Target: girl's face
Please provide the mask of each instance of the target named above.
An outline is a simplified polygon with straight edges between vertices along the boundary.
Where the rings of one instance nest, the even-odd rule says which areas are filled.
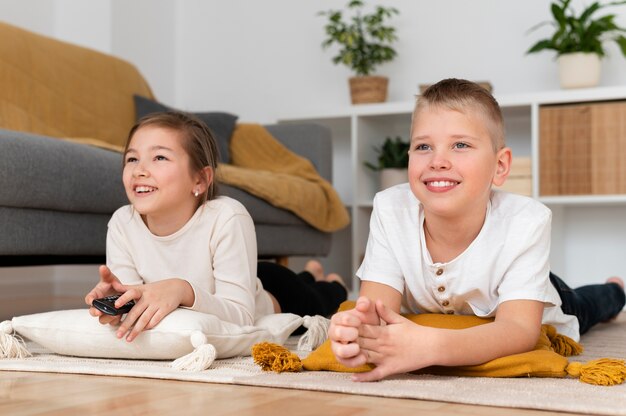
[[[460,112],[441,107],[425,107],[418,113],[413,125],[409,161],[409,179],[411,190],[422,203],[427,213],[450,218],[468,215],[484,216],[492,185],[500,185],[504,182],[509,171],[511,154],[507,147],[496,152],[486,122],[480,113],[471,110]]]
[[[141,215],[149,229],[157,235],[168,235],[178,230],[193,216],[198,204],[198,199],[194,196],[194,192],[202,193],[206,188],[201,179],[201,174],[191,174],[189,157],[181,144],[180,134],[172,130],[156,126],[146,126],[137,130],[131,140],[126,153],[123,174],[123,181],[127,197],[133,206]]]

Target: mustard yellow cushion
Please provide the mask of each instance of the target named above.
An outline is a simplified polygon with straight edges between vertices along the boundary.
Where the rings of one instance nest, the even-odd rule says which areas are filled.
[[[421,373],[447,375],[493,377],[518,377],[522,376],[545,377],[563,377],[567,375],[566,368],[568,364],[567,358],[554,351],[550,337],[556,338],[557,334],[553,326],[543,325],[539,339],[534,350],[529,352],[498,358],[480,365],[451,367],[431,367],[417,371]],[[406,314],[406,318],[420,325],[432,327],[452,329],[463,329],[491,322],[494,320],[470,316],[431,314]],[[373,370],[373,365],[365,365],[355,368],[346,367],[337,362],[330,347],[330,341],[328,340],[303,360],[303,368],[307,370],[323,370],[339,372],[363,372]],[[582,351],[572,339],[567,342],[572,348],[568,353],[576,353]],[[346,310],[354,307],[354,302],[348,301],[342,304],[340,310]]]

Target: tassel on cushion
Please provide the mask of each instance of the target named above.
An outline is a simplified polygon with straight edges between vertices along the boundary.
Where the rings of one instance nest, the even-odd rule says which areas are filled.
[[[171,363],[171,367],[183,371],[198,372],[208,369],[215,360],[217,353],[215,347],[209,343],[207,338],[201,331],[194,331],[191,335],[190,339],[193,346],[195,348],[194,351],[184,356],[177,359]]]
[[[300,337],[297,347],[298,350],[303,351],[312,351],[319,347],[327,338],[328,329],[330,324],[330,320],[319,315],[313,316],[305,316],[303,324],[304,327],[308,328],[307,332]]]
[[[571,376],[577,378],[581,381],[589,384],[605,386],[611,386],[623,383],[626,379],[626,365],[624,360],[613,359],[609,358],[603,358],[591,361],[587,363],[571,362],[566,368],[567,373]]]
[[[566,357],[578,355],[582,353],[584,349],[581,344],[575,341],[571,338],[567,336],[557,333],[556,328],[551,325],[546,325],[546,333],[551,343],[551,347],[553,351],[562,356]]]
[[[27,350],[23,339],[14,333],[11,321],[3,321],[0,325],[0,358],[25,358],[33,355]]]
[[[298,372],[302,370],[302,363],[299,357],[281,345],[267,342],[263,342],[254,345],[251,349],[251,353],[255,363],[262,367],[262,371],[287,372]]]

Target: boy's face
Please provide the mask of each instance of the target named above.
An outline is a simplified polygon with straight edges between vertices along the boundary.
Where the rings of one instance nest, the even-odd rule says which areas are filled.
[[[419,111],[414,119],[409,156],[409,181],[412,191],[424,206],[427,213],[447,217],[470,215],[484,215],[492,184],[501,186],[509,172],[511,160],[510,149],[504,148],[496,152],[485,119],[474,110],[460,112],[437,106],[427,106]]]

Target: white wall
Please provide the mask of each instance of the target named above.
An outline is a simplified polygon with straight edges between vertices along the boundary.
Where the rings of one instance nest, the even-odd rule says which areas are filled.
[[[0,0],[0,20],[29,30],[83,46],[88,47],[107,53],[111,52],[111,37],[112,25],[110,13],[111,5],[110,0],[92,0],[88,2],[77,0]]]
[[[32,30],[115,54],[134,63],[148,80],[158,98],[165,103],[189,110],[223,110],[238,114],[242,121],[269,122],[293,113],[349,104],[347,79],[351,74],[346,67],[332,65],[333,49],[322,51],[324,17],[317,16],[318,11],[342,8],[348,0],[265,0],[261,2],[242,0],[89,0],[0,0],[0,19]],[[380,67],[379,73],[391,77],[389,101],[410,100],[421,83],[429,83],[451,76],[491,81],[497,94],[558,89],[557,66],[550,52],[525,56],[525,51],[537,40],[552,33],[547,27],[528,35],[528,28],[549,18],[549,3],[544,0],[513,1],[509,0],[416,0],[412,1],[384,0],[376,3],[397,7],[401,14],[393,19],[400,39],[395,46],[398,53],[396,61]],[[604,60],[602,85],[626,84],[626,61],[614,45],[609,45],[609,58]],[[619,22],[626,26],[626,7],[617,7],[609,10],[619,14]],[[583,0],[573,0],[578,8]]]
[[[4,22],[13,24],[28,30],[46,34],[50,34],[54,33],[55,18],[56,2],[47,0],[31,0],[27,1],[13,0],[0,0],[0,20]]]
[[[53,36],[59,39],[95,49],[107,53],[111,52],[111,33],[112,29],[111,12],[111,3],[107,0],[92,0],[87,2],[79,0],[56,0],[57,4],[53,15],[54,19],[54,29]]]
[[[179,61],[177,48],[178,38],[177,8],[179,3],[171,0],[112,0],[112,53],[135,64],[150,84],[157,98],[166,103],[174,105],[176,101],[176,70]]]
[[[270,121],[291,113],[349,104],[347,79],[351,74],[347,68],[333,65],[331,61],[334,49],[322,50],[324,17],[317,16],[318,11],[343,7],[346,2],[337,0],[315,1],[266,0],[262,2],[250,2],[245,0],[215,1],[194,0],[181,3],[181,42],[178,46],[181,66],[177,74],[177,104],[195,109],[223,109],[237,113],[245,120]],[[430,83],[449,76],[491,81],[497,94],[558,89],[557,66],[551,53],[544,53],[526,56],[525,51],[537,40],[550,34],[549,27],[527,35],[528,28],[549,18],[548,2],[541,0],[532,0],[521,2],[497,0],[475,0],[470,2],[461,0],[413,1],[388,0],[376,2],[397,7],[401,14],[393,19],[400,37],[396,47],[399,56],[394,62],[380,67],[380,73],[390,77],[389,101],[411,100],[420,83]],[[615,46],[610,45],[611,56],[605,61],[603,85],[626,84],[626,62]],[[626,18],[626,7],[622,7],[621,13]]]

